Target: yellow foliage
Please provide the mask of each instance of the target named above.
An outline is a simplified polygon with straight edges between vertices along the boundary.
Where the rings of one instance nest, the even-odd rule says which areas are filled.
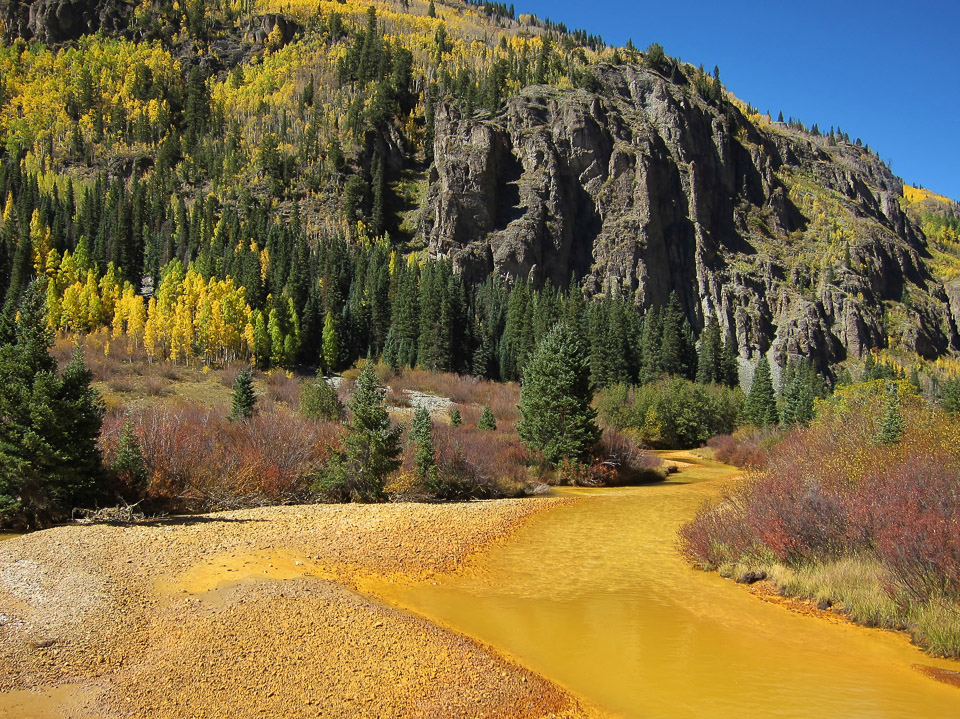
[[[911,203],[918,203],[928,201],[932,201],[949,205],[955,204],[950,199],[926,189],[917,188],[904,184],[903,189],[903,194],[906,200]]]

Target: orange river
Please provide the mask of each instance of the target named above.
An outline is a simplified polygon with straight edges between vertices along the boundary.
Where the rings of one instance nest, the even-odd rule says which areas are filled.
[[[379,584],[368,589],[392,603],[481,641],[569,689],[600,714],[625,717],[871,717],[960,717],[960,690],[923,675],[916,664],[960,671],[960,663],[928,657],[903,635],[797,613],[776,603],[766,602],[726,578],[693,569],[677,554],[676,530],[705,500],[716,498],[723,483],[737,481],[733,468],[674,452],[673,458],[692,463],[663,484],[632,488],[561,490],[562,494],[582,496],[582,500],[538,515],[506,540],[478,555],[465,571],[420,584]]]

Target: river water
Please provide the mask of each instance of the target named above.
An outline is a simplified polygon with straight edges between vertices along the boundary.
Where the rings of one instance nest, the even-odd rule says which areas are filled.
[[[563,491],[582,500],[539,515],[502,543],[479,556],[467,570],[449,578],[413,586],[385,585],[376,590],[390,601],[483,642],[571,690],[599,712],[626,717],[742,717],[745,713],[782,717],[960,717],[960,690],[921,675],[915,664],[960,670],[960,663],[929,658],[898,634],[802,615],[764,601],[726,579],[690,568],[676,552],[676,530],[705,499],[716,497],[722,484],[731,480],[732,467],[700,461],[662,484],[635,488]]]

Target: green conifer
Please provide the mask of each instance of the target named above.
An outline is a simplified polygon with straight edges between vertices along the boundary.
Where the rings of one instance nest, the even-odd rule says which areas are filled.
[[[26,287],[8,337],[0,347],[0,447],[0,521],[31,528],[41,527],[68,516],[73,507],[95,501],[102,490],[102,460],[98,444],[104,409],[102,399],[91,385],[92,375],[86,366],[79,345],[72,360],[58,377],[56,360],[49,353],[53,339],[44,315],[44,280],[30,282]]]
[[[732,333],[728,332],[723,347],[722,370],[722,382],[732,388],[738,387],[740,383],[739,378],[739,351],[736,339]]]
[[[759,427],[768,427],[776,424],[778,419],[776,397],[773,385],[769,362],[764,354],[758,362],[747,398],[745,409],[747,417],[751,423]]]
[[[344,419],[345,410],[335,387],[319,373],[313,381],[306,384],[301,391],[300,402],[300,411],[305,417],[319,419],[331,422],[340,422]]]
[[[436,472],[435,450],[432,438],[432,423],[429,411],[424,407],[418,407],[415,411],[411,426],[410,436],[412,441],[416,444],[415,462],[418,476],[424,481],[430,480]]]
[[[516,428],[524,443],[543,452],[548,460],[555,463],[563,459],[582,461],[588,458],[599,439],[600,432],[595,423],[596,411],[591,407],[592,393],[590,388],[588,359],[580,341],[565,324],[558,324],[539,345],[527,365],[521,391],[521,402],[518,408],[522,417]]]
[[[385,406],[385,391],[380,387],[372,362],[367,360],[358,378],[355,391],[348,405],[353,415],[344,444],[339,481],[347,497],[355,501],[379,501],[383,499],[383,489],[386,476],[401,465],[400,427],[392,425]]]
[[[140,443],[135,433],[133,420],[128,416],[125,420],[120,433],[116,455],[110,468],[119,481],[135,495],[139,493],[145,487],[148,477],[148,471]]]
[[[479,418],[477,427],[481,430],[489,431],[496,430],[497,427],[495,417],[489,405],[484,405],[483,409]]]
[[[886,398],[884,415],[881,420],[879,429],[875,439],[880,445],[892,445],[898,443],[902,438],[906,430],[906,424],[901,409],[901,404],[898,389],[895,383],[889,382],[886,387]]]
[[[253,376],[250,368],[245,368],[238,375],[235,381],[232,397],[232,403],[230,419],[236,421],[244,420],[250,418],[253,414],[257,399],[253,385]]]

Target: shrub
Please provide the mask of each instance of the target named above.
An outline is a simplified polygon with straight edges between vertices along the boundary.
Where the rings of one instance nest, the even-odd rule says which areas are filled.
[[[597,454],[599,463],[611,470],[611,476],[605,479],[605,484],[625,485],[661,481],[666,477],[662,460],[656,455],[643,450],[638,443],[626,435],[611,428],[606,428],[603,433]]]
[[[204,407],[194,402],[179,400],[163,406],[148,406],[131,411],[130,420],[141,447],[147,478],[142,494],[153,511],[205,511],[301,501],[310,498],[309,484],[316,468],[323,465],[340,443],[341,433],[338,425],[309,420],[287,411],[261,412],[245,422],[230,422],[221,411]],[[106,419],[100,443],[108,465],[113,463],[118,455],[123,416],[113,415]]]
[[[736,431],[733,435],[727,434],[716,435],[708,440],[707,446],[713,449],[715,460],[745,469],[759,469],[765,465],[767,458],[767,443],[778,436],[776,433],[763,432],[754,428],[748,427]]]
[[[291,372],[278,369],[273,369],[264,375],[266,382],[266,396],[274,402],[283,404],[291,408],[296,408],[300,405],[301,383]]]
[[[338,422],[343,421],[345,414],[345,407],[340,399],[336,388],[322,376],[318,375],[314,380],[305,384],[300,393],[299,407],[302,415],[308,418],[319,419],[331,422]]]
[[[770,449],[763,470],[753,472],[716,507],[703,509],[680,532],[681,549],[694,563],[711,568],[727,563],[769,561],[788,566],[809,593],[815,586],[834,586],[832,601],[849,599],[852,612],[862,620],[891,626],[916,625],[916,637],[941,651],[952,635],[960,638],[960,624],[955,622],[938,633],[920,621],[945,615],[937,607],[948,607],[960,617],[960,492],[960,422],[926,405],[898,382],[896,406],[907,429],[897,442],[876,442],[891,403],[881,381],[841,388],[831,400],[821,403],[819,415],[809,428],[792,430]],[[853,593],[847,580],[822,580],[837,567],[867,566],[874,562],[879,568],[868,573],[876,586]],[[720,437],[714,442],[718,458],[737,451],[731,438]],[[960,641],[953,643],[947,653],[960,654]],[[762,445],[765,440],[753,436],[752,443]],[[884,593],[889,601],[877,600],[878,593]]]
[[[651,446],[665,448],[683,448],[701,446],[710,436],[733,432],[743,408],[744,398],[739,388],[733,389],[720,385],[701,385],[679,377],[662,379],[639,387],[629,388],[621,385],[600,391],[597,402],[601,417],[606,424],[617,429],[635,429],[643,442]]]
[[[488,405],[500,424],[509,426],[513,426],[519,418],[517,408],[520,398],[520,386],[514,382],[505,383],[495,382],[471,376],[412,369],[406,370],[400,375],[390,378],[389,382],[393,390],[399,394],[408,389],[426,392],[449,398],[453,402],[461,406],[461,411],[466,414],[468,407]]]

